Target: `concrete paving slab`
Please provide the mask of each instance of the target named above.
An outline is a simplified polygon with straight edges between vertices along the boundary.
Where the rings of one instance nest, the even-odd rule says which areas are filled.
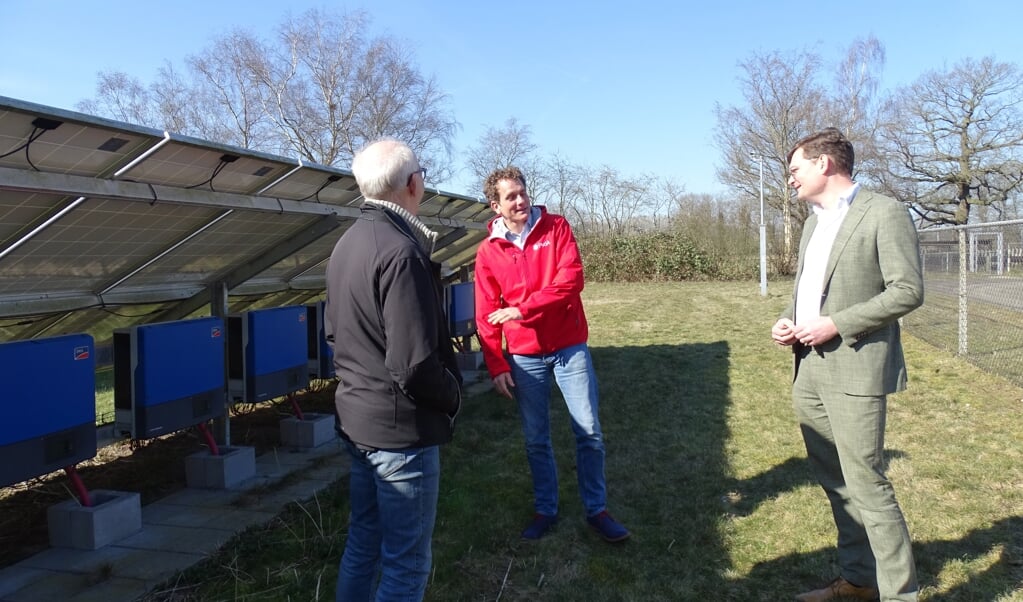
[[[231,506],[244,490],[233,491],[221,490],[187,489],[187,488],[170,494],[158,501],[173,504],[196,507],[208,507],[219,508]],[[142,513],[146,511],[144,505]]]
[[[80,552],[68,549],[54,549],[38,554],[25,562],[25,566],[36,569],[57,572],[77,573],[93,577],[97,581],[115,577],[147,581],[154,583],[161,582],[171,577],[179,571],[189,567],[206,558],[206,554],[194,553],[168,552],[166,551],[108,546],[99,550]]]
[[[321,481],[299,481],[283,487],[250,492],[248,499],[242,507],[251,510],[259,510],[278,513],[288,504],[292,502],[301,502],[310,498],[325,487],[325,483]]]
[[[34,580],[3,598],[4,602],[62,602],[68,600],[87,599],[97,587],[104,584],[107,595],[105,602],[113,600],[128,601],[133,600],[147,591],[147,583],[135,580],[117,580],[119,584],[109,584],[110,580],[98,581],[97,576],[67,572],[46,571],[47,575],[43,578]],[[111,588],[125,586],[128,591],[122,591],[119,598],[109,598]]]
[[[142,531],[96,550],[80,550],[69,548],[50,548],[17,564],[0,570],[0,602],[131,602],[217,551],[237,533],[253,525],[268,523],[290,502],[307,500],[348,473],[348,458],[336,441],[318,447],[293,451],[280,449],[257,458],[257,475],[227,490],[193,489],[180,490],[142,508]]]
[[[146,594],[154,584],[136,580],[119,578],[113,578],[97,584],[70,597],[58,599],[62,602],[66,600],[70,602],[110,602],[116,600],[123,600],[127,601],[134,600]]]
[[[263,512],[233,507],[214,508],[210,507],[195,507],[157,502],[143,509],[143,525],[155,525],[200,528],[207,528],[226,529],[240,531],[254,524],[260,524],[268,522],[276,516],[277,512]]]
[[[179,527],[160,525],[147,525],[140,533],[126,538],[117,543],[118,547],[122,547],[146,550],[206,554],[214,552],[235,535],[234,531],[227,529],[222,529]]]
[[[52,573],[49,571],[35,568],[19,563],[0,570],[0,601],[7,601],[11,595],[35,581],[44,579]]]
[[[208,558],[209,554],[175,552],[159,550],[136,550],[121,548],[126,554],[113,566],[113,576],[122,578],[142,580],[148,583],[152,587],[171,578],[179,572],[188,568]]]
[[[261,470],[268,470],[275,467],[281,470],[300,468],[308,464],[313,459],[319,457],[302,451],[294,451],[286,449],[277,448],[257,458],[257,471]]]

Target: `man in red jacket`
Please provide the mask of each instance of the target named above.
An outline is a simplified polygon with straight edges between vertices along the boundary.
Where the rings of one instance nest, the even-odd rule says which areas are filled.
[[[527,456],[533,480],[535,515],[521,535],[527,539],[541,539],[558,520],[558,483],[550,432],[549,407],[553,377],[565,399],[576,441],[576,462],[579,490],[589,524],[608,542],[624,541],[631,534],[607,512],[604,469],[605,449],[598,414],[598,387],[587,342],[588,328],[580,295],[584,285],[583,268],[573,232],[565,218],[531,205],[523,173],[514,166],[495,171],[485,180],[484,193],[497,216],[489,223],[490,234],[477,251],[475,270],[475,290],[477,327],[487,368],[499,393],[518,402],[524,430]],[[507,355],[502,350],[502,336],[507,346]]]

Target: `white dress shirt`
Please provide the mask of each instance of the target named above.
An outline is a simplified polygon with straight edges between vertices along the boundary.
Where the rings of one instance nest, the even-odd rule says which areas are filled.
[[[826,210],[814,205],[813,210],[817,216],[818,222],[807,245],[803,261],[803,266],[796,291],[795,324],[803,325],[820,317],[825,274],[831,250],[838,232],[859,187],[859,183],[854,185],[847,193],[839,197],[835,207]]]

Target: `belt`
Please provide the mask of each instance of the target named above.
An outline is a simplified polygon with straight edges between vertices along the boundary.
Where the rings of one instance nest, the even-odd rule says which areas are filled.
[[[800,359],[804,359],[810,355],[811,351],[815,352],[818,356],[823,357],[824,353],[820,347],[803,345],[802,343],[794,343],[794,352],[798,357]]]

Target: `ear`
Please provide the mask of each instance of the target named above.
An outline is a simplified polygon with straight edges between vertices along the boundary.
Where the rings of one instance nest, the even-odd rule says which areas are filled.
[[[834,164],[832,159],[829,155],[825,154],[821,154],[818,159],[819,164],[819,168],[823,174],[830,174],[833,170]]]

